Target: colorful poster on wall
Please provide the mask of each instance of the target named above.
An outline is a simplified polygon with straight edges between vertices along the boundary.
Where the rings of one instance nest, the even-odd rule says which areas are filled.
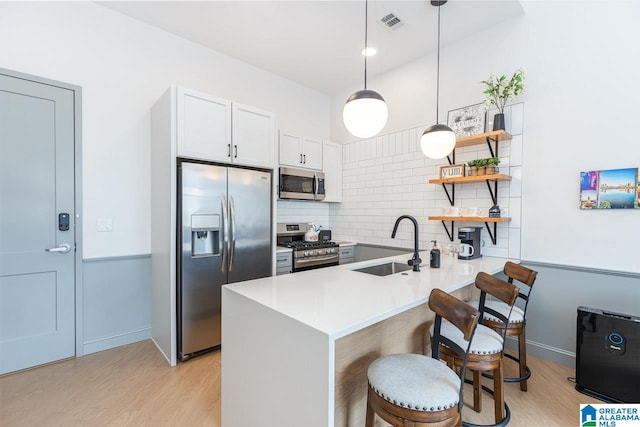
[[[618,169],[580,172],[580,209],[629,209],[638,208],[640,204],[640,177],[638,173],[638,168],[628,168],[624,169]]]

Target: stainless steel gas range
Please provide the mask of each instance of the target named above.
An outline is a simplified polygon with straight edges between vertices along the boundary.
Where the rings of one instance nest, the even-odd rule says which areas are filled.
[[[339,261],[339,245],[331,241],[305,241],[305,234],[309,229],[309,225],[305,223],[277,223],[277,245],[293,249],[293,262],[292,271],[296,272],[318,268],[338,265]]]

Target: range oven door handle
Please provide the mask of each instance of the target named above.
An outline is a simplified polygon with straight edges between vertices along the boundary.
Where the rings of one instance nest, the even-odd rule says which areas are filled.
[[[333,262],[339,261],[339,254],[333,254],[328,256],[305,259],[299,259],[295,260],[295,267],[302,267],[311,266]]]

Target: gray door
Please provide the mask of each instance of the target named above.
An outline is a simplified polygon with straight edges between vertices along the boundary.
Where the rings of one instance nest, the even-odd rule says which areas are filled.
[[[230,264],[227,282],[233,283],[272,275],[272,261],[271,202],[272,198],[271,187],[271,174],[266,172],[235,168],[229,168],[228,179],[228,191],[230,222]]]
[[[0,374],[35,366],[75,355],[75,306],[74,153],[74,91],[0,74]],[[64,232],[58,222],[61,212],[69,215],[69,228]]]

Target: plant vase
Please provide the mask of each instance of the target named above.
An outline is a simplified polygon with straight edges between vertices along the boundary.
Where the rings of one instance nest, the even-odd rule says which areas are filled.
[[[469,168],[469,176],[477,176],[478,174],[478,168],[475,166],[473,166]]]
[[[484,166],[480,166],[476,169],[478,169],[477,175],[478,173],[479,176],[487,174],[486,173],[486,167]]]
[[[505,118],[504,113],[498,113],[494,115],[493,126],[493,130],[496,131],[501,130],[505,130]]]
[[[492,175],[496,173],[496,166],[492,165],[488,165],[487,167],[486,165],[486,174],[488,175]]]

